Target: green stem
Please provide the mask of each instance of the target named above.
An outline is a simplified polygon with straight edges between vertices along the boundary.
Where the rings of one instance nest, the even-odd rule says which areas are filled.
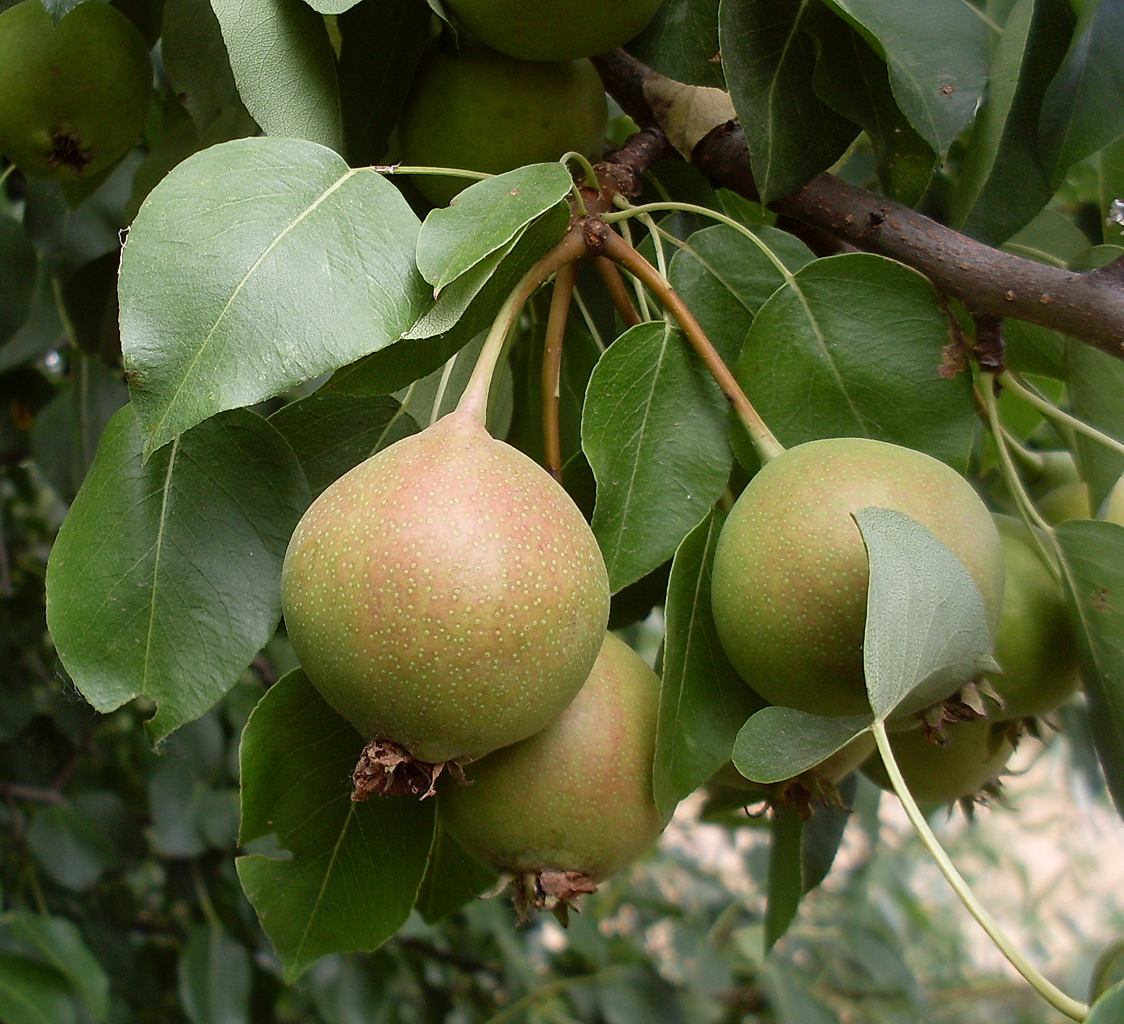
[[[555,280],[545,333],[541,380],[542,412],[544,439],[544,461],[547,469],[556,480],[562,481],[562,462],[559,414],[561,364],[566,327],[577,276],[577,265],[572,263],[558,270]]]
[[[372,165],[371,169],[379,173],[387,175],[420,175],[457,177],[471,179],[475,181],[485,180],[495,176],[494,174],[457,168],[422,166],[396,164],[392,165]]]
[[[11,164],[0,173],[0,188],[2,188],[11,174],[12,174],[15,169],[15,164]]]
[[[784,453],[784,448],[768,428],[686,305],[662,275],[640,254],[612,231],[605,231],[601,240],[603,255],[625,267],[639,282],[649,288],[673,316],[717,383],[746,429],[763,464]]]
[[[559,162],[565,165],[572,161],[578,164],[583,169],[585,178],[584,185],[593,188],[598,188],[598,183],[596,173],[590,161],[585,155],[578,151],[570,151],[562,155]]]
[[[468,383],[456,409],[470,412],[484,425],[486,420],[491,383],[508,335],[526,302],[536,290],[561,268],[587,255],[588,247],[580,231],[570,230],[558,244],[531,267],[507,297],[496,316],[480,352]]]
[[[911,823],[941,872],[972,917],[977,921],[1003,955],[1039,994],[1058,1011],[1076,1021],[1084,1021],[1089,1013],[1088,1005],[1072,999],[1046,979],[1022,954],[1002,931],[956,868],[936,837],[912,796],[896,762],[890,745],[884,722],[876,720],[872,727],[877,746],[892,785]]]
[[[1124,443],[1100,431],[1045,399],[1026,386],[1010,371],[1005,371],[997,377],[999,384],[1039,411],[1046,417],[1066,426],[1098,442],[1124,456]]]

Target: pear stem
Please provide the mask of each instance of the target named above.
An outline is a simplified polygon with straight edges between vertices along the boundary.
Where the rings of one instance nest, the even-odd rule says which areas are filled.
[[[933,860],[965,907],[980,925],[1003,955],[1033,988],[1058,1011],[1076,1021],[1084,1021],[1089,1013],[1089,1006],[1071,998],[1055,986],[1030,964],[1001,929],[961,875],[936,837],[912,796],[896,762],[889,741],[884,722],[876,719],[871,728],[881,757],[894,790],[901,802],[907,816]]]
[[[686,305],[663,276],[645,258],[613,231],[606,229],[598,237],[598,250],[611,260],[619,264],[650,289],[675,319],[721,389],[724,395],[745,427],[763,464],[786,451],[764,422]]]
[[[1047,418],[1064,425],[1096,441],[1120,454],[1124,454],[1124,443],[1110,436],[1059,408],[1027,387],[1010,371],[1005,371],[997,377],[999,384],[1039,411]]]
[[[616,264],[602,257],[595,257],[594,265],[617,312],[626,327],[635,326],[643,322],[633,303]]]
[[[468,411],[484,424],[486,420],[491,384],[509,333],[530,296],[557,271],[588,254],[588,246],[580,230],[571,229],[556,246],[531,267],[507,297],[496,316],[480,352],[468,383],[457,406],[458,411]]]
[[[551,475],[560,482],[562,478],[562,461],[559,416],[561,362],[567,321],[577,277],[577,263],[571,263],[560,269],[556,274],[548,317],[543,354],[541,387],[542,391],[544,442],[544,462]]]

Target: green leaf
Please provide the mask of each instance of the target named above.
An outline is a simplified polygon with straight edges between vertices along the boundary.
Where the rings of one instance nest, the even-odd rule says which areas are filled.
[[[415,907],[427,923],[433,924],[454,912],[495,885],[498,874],[464,850],[447,831],[438,824],[426,870],[418,895]]]
[[[464,309],[459,308],[460,299],[453,288],[448,289],[442,299],[412,326],[402,341],[376,352],[337,372],[323,388],[349,393],[373,395],[395,392],[434,371],[491,324],[502,302],[530,267],[560,240],[566,229],[568,217],[561,207],[554,208],[527,227],[511,250],[496,266],[494,272],[487,268],[486,281]]]
[[[646,29],[628,44],[628,51],[641,61],[667,77],[691,85],[725,88],[721,61],[715,59],[719,53],[718,22],[719,0],[664,0]]]
[[[17,912],[8,917],[13,936],[36,951],[45,963],[57,970],[69,983],[91,1017],[99,1021],[105,1019],[109,1006],[109,979],[105,971],[86,945],[77,926],[68,919],[57,917],[46,917],[25,912]]]
[[[569,171],[559,162],[529,165],[473,184],[459,194],[452,206],[431,210],[422,225],[417,242],[417,267],[437,293],[488,256],[514,240],[528,224],[564,200],[570,194],[573,184]]]
[[[895,712],[908,715],[942,699],[985,672],[999,670],[991,654],[991,641],[984,605],[974,581],[957,557],[925,527],[894,509],[868,508],[854,514],[868,551],[870,572],[864,645],[864,665],[868,695],[876,719],[884,720]]]
[[[1124,440],[1124,402],[1119,401],[1124,385],[1124,362],[1077,340],[1069,340],[1066,347],[1066,379],[1074,413],[1080,418],[1113,437]],[[1124,471],[1124,456],[1098,441],[1077,433],[1077,451],[1083,477],[1089,485],[1091,508],[1098,509]]]
[[[743,726],[737,734],[731,759],[740,773],[748,779],[764,784],[788,780],[813,767],[832,755],[869,728],[871,721],[869,716],[832,718],[811,714],[790,708],[769,706],[757,711]]]
[[[919,133],[940,156],[975,116],[987,81],[989,29],[979,11],[962,0],[899,0],[893,4],[877,0],[829,0],[830,5],[842,13],[870,37],[883,53],[890,72],[891,87],[898,105]]]
[[[74,803],[39,808],[35,813],[28,830],[28,843],[45,873],[58,884],[75,892],[89,891],[120,858],[106,834],[104,817],[99,821]]]
[[[28,959],[0,951],[0,1019],[6,1024],[77,1024],[77,1010],[66,981],[58,972]]]
[[[1038,138],[1041,155],[1054,188],[1061,183],[1070,167],[1106,146],[1124,133],[1124,106],[1118,100],[1124,92],[1124,52],[1119,43],[1124,36],[1124,0],[1100,0],[1085,6],[1064,61],[1051,82],[1043,100],[1038,130]]]
[[[808,5],[807,0],[723,0],[720,7],[719,33],[726,79],[732,100],[746,138],[754,178],[762,203],[779,198],[831,166],[845,151],[859,131],[855,125],[838,115],[816,95],[812,85],[815,62],[814,46],[803,25]]]
[[[1124,201],[1124,136],[1097,153],[1095,160],[1098,185],[1098,201],[1102,216],[1103,238],[1105,243],[1124,244],[1124,223],[1121,219],[1124,209],[1116,205],[1118,201]]]
[[[862,127],[871,141],[879,183],[888,195],[907,205],[913,205],[923,197],[933,173],[936,156],[931,146],[912,126],[900,109],[892,93],[887,65],[856,29],[843,25],[823,7],[813,7],[808,27],[817,40],[817,58],[813,85],[818,96],[838,113]]]
[[[390,136],[406,100],[415,71],[429,37],[431,17],[427,6],[414,0],[368,0],[351,7],[347,0],[340,1],[349,6],[336,21],[342,39],[338,72],[348,159],[355,166],[374,163],[384,156]]]
[[[716,225],[693,233],[673,257],[669,272],[669,281],[690,309],[723,359],[731,365],[737,360],[752,320],[769,298],[787,279],[780,267],[795,272],[815,259],[804,244],[786,232],[767,226],[754,228],[753,233],[761,244],[756,244],[740,232],[726,225]]]
[[[241,843],[275,833],[279,844],[293,855],[287,861],[256,855],[238,858],[238,873],[248,897],[283,963],[286,980],[292,981],[314,961],[330,953],[375,949],[403,925],[418,894],[434,834],[434,801],[390,798],[351,802],[349,778],[366,741],[324,701],[298,669],[273,686],[253,710],[243,735],[241,752],[242,802]]]
[[[703,519],[724,488],[732,465],[726,425],[726,402],[679,330],[662,320],[635,326],[615,340],[595,367],[588,386],[582,421],[582,444],[598,484],[592,527],[604,554],[612,592],[616,592],[671,558],[683,537]]]
[[[755,318],[734,374],[765,421],[785,446],[830,436],[864,436],[922,450],[963,471],[976,432],[969,375],[964,372],[951,379],[941,377],[942,348],[949,343],[948,322],[929,281],[914,271],[886,258],[869,254],[851,253],[816,260],[795,273],[794,280],[771,297]]]
[[[58,535],[47,570],[48,621],[60,658],[77,687],[96,709],[105,713],[142,694],[160,705],[148,728],[156,740],[206,711],[236,682],[244,668],[272,635],[280,614],[280,566],[290,534],[308,502],[307,484],[295,456],[278,433],[256,414],[240,409],[207,421],[144,464],[141,435],[131,405],[118,412],[106,429],[96,459]]]
[[[288,442],[300,461],[314,498],[339,477],[383,448],[418,431],[418,425],[397,400],[388,396],[366,397],[329,392],[317,393],[284,406],[270,417],[269,421]]]
[[[0,373],[36,360],[51,349],[66,346],[68,339],[59,313],[55,291],[55,280],[50,261],[40,258],[28,316],[0,348]]]
[[[419,223],[396,188],[369,168],[350,169],[334,152],[306,141],[272,138],[235,140],[199,153],[175,168],[147,197],[123,250],[120,289],[122,347],[148,454],[198,422],[221,411],[253,403],[396,341],[425,308],[427,288],[412,263]]]
[[[24,322],[30,313],[33,293],[37,274],[37,260],[36,251],[18,221],[5,214],[0,214],[0,344],[6,341]]]
[[[992,62],[987,97],[973,128],[952,206],[952,224],[988,244],[1000,244],[1021,228],[1045,207],[1054,192],[1048,171],[1038,154],[1037,118],[1048,83],[1061,64],[1074,21],[1068,0],[1018,0],[1008,17]]]
[[[858,776],[853,772],[836,784],[841,806],[817,803],[813,805],[811,817],[805,823],[802,839],[801,859],[802,863],[804,891],[809,892],[823,882],[831,870],[849,820],[857,791]]]
[[[1115,985],[1098,998],[1091,1008],[1091,1011],[1084,1024],[1117,1024],[1124,1019],[1124,981]]]
[[[209,0],[164,0],[161,23],[161,53],[171,89],[182,102],[197,129],[201,147],[256,133],[257,128],[239,96],[219,23]]]
[[[100,437],[112,417],[128,400],[127,389],[119,373],[113,371],[99,358],[78,354],[74,359],[70,378],[52,401],[39,412],[32,424],[31,437],[31,452],[39,470],[64,501],[69,502],[75,497],[94,459]]]
[[[219,923],[197,925],[190,930],[177,966],[178,986],[181,1006],[192,1024],[245,1024],[249,1021],[251,976],[250,956],[245,946],[230,936]]]
[[[342,152],[342,121],[334,55],[323,18],[302,0],[212,0],[212,7],[219,22],[237,87],[245,106],[267,135],[306,140]]]
[[[714,549],[725,518],[714,510],[684,538],[675,555],[668,584],[665,611],[666,619],[660,703],[653,774],[654,796],[663,819],[669,819],[679,801],[703,784],[730,756],[736,735],[748,717],[764,703],[730,665],[715,630],[711,610],[711,571]]]
[[[804,890],[801,850],[802,846],[803,822],[796,812],[786,807],[777,807],[769,824],[772,840],[770,848],[765,919],[765,951],[768,952],[785,933],[796,915]]]
[[[1124,818],[1124,527],[1103,521],[1073,520],[1056,527],[1056,537],[1062,553],[1063,577],[1071,618],[1075,626],[1085,694],[1089,707],[1089,724],[1107,785],[1120,815]]]

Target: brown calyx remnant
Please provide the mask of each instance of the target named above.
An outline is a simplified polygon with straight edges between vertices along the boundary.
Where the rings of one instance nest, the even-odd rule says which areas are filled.
[[[546,909],[552,913],[563,927],[568,926],[570,909],[579,912],[578,900],[581,895],[597,891],[597,885],[590,876],[576,871],[547,870],[523,873],[515,876],[513,901],[521,924],[527,924],[538,910]]]
[[[82,146],[79,138],[65,131],[60,130],[54,133],[52,140],[52,149],[47,159],[48,165],[53,168],[62,167],[71,168],[79,177],[83,174],[86,168],[93,160],[93,155],[89,149]]]
[[[464,781],[463,771],[455,761],[430,763],[417,760],[403,747],[388,740],[373,740],[366,746],[360,756],[352,775],[353,784],[352,801],[362,802],[372,795],[394,796],[407,794],[418,796],[422,799],[435,795],[435,782],[445,768],[458,780]]]

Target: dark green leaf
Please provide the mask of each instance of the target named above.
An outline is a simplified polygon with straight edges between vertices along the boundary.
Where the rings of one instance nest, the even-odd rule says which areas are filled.
[[[857,134],[857,127],[837,114],[816,96],[812,84],[815,61],[814,44],[802,26],[808,4],[802,0],[723,0],[720,9],[720,40],[727,85],[747,141],[754,178],[762,203],[784,195],[835,163]]]
[[[372,958],[359,955],[336,955],[323,958],[313,965],[301,982],[301,988],[310,992],[316,1009],[325,1024],[366,1024],[376,1018],[386,1003],[385,989],[395,976],[385,963],[371,963]]]
[[[483,864],[464,850],[449,834],[446,830],[438,825],[425,874],[418,895],[415,907],[427,923],[433,924],[457,910],[495,885],[497,878],[496,872]]]
[[[148,726],[156,739],[202,714],[228,690],[272,633],[280,615],[280,564],[292,529],[308,503],[307,484],[295,456],[278,433],[256,414],[240,409],[207,421],[144,464],[141,435],[131,406],[121,410],[107,427],[95,461],[60,531],[47,569],[48,621],[61,659],[78,688],[103,713],[140,694],[152,698],[160,706]]]
[[[218,923],[198,925],[191,929],[179,960],[177,970],[180,1002],[188,1019],[194,1024],[245,1024],[249,1021],[251,973],[250,956],[245,946],[236,940]]]
[[[428,39],[431,18],[427,6],[414,0],[365,0],[340,14],[337,23],[342,39],[338,71],[348,160],[355,166],[374,163],[384,155],[390,135],[405,102],[418,63]]]
[[[1103,239],[1106,243],[1124,244],[1124,206],[1116,205],[1124,200],[1124,135],[1098,153],[1095,159],[1098,185],[1098,204],[1102,215]]]
[[[797,912],[804,890],[801,849],[804,824],[795,810],[778,806],[774,811],[771,823],[772,842],[770,850],[765,919],[765,952],[769,951],[788,929]]]
[[[239,97],[220,26],[209,0],[163,0],[161,51],[166,72],[173,91],[181,100],[196,126],[200,144],[204,146],[256,133],[257,128]]]
[[[869,701],[877,719],[884,720],[896,712],[907,715],[937,702],[986,671],[996,671],[984,604],[974,581],[958,558],[925,527],[894,509],[868,508],[854,514],[868,551],[870,572],[864,645],[864,667]]]
[[[718,24],[719,0],[664,0],[646,30],[628,44],[628,51],[638,59],[667,77],[691,85],[725,88],[719,51]]]
[[[721,392],[705,371],[679,330],[661,320],[636,326],[617,339],[600,360],[591,376],[583,412],[582,443],[597,482],[597,499],[592,525],[604,555],[613,593],[670,559],[683,537],[703,519],[724,488],[733,462],[726,430],[727,407]]]
[[[13,935],[35,951],[45,963],[57,970],[70,984],[91,1017],[99,1021],[104,1019],[108,1011],[109,993],[109,979],[105,971],[86,945],[77,926],[68,919],[57,917],[46,917],[26,912],[16,912],[8,919]]]
[[[0,1018],[7,1024],[77,1024],[77,1010],[65,979],[56,971],[32,960],[0,952]]]
[[[426,287],[412,263],[418,224],[398,190],[370,168],[350,169],[336,153],[312,143],[293,139],[259,138],[232,141],[195,155],[173,170],[146,199],[123,250],[120,289],[122,346],[148,454],[188,428],[219,411],[256,402],[397,340],[425,308]]]
[[[70,378],[58,394],[34,419],[31,434],[31,451],[37,467],[63,500],[70,503],[77,493],[94,459],[100,437],[112,417],[128,400],[127,389],[119,373],[113,371],[100,359],[79,354],[74,360]]]
[[[961,230],[993,245],[1004,241],[1030,221],[1044,207],[1054,193],[1049,172],[1038,155],[1037,120],[1046,88],[1062,61],[1073,24],[1073,15],[1067,0],[1018,0],[1008,17],[992,62],[987,98],[973,129],[953,203],[952,222]]]
[[[676,253],[670,265],[669,280],[688,306],[723,359],[731,366],[736,361],[753,318],[768,299],[787,280],[781,266],[793,273],[812,261],[814,257],[804,244],[786,232],[767,226],[755,227],[752,232],[762,244],[756,244],[740,232],[726,225],[719,225],[694,232]]]
[[[30,312],[37,271],[37,259],[35,249],[19,223],[9,216],[0,213],[0,345],[4,342],[24,323]]]
[[[1061,268],[1065,268],[1089,248],[1089,238],[1074,221],[1057,210],[1046,208],[1024,228],[1004,243],[1003,250]]]
[[[980,11],[962,0],[900,0],[890,4],[877,0],[829,0],[831,5],[843,13],[873,39],[884,54],[890,73],[890,83],[898,105],[922,137],[941,155],[974,117],[987,81],[989,30]]]
[[[1060,184],[1070,167],[1112,142],[1124,133],[1124,106],[1118,100],[1124,92],[1124,48],[1119,44],[1124,35],[1124,0],[1100,0],[1085,6],[1062,65],[1050,83],[1043,100],[1039,125],[1039,145],[1043,161],[1054,187]]]
[[[37,359],[50,350],[64,346],[68,339],[59,313],[55,291],[56,285],[50,262],[40,258],[29,314],[23,323],[8,339],[0,349],[0,373],[4,372]]]
[[[104,819],[99,822],[74,803],[40,808],[35,813],[28,831],[28,843],[45,873],[59,884],[75,892],[90,890],[118,860],[117,852],[106,834]]]
[[[314,498],[339,477],[383,448],[418,431],[418,425],[396,400],[388,396],[367,397],[328,392],[317,393],[283,407],[271,416],[269,421],[289,443],[300,461]]]
[[[853,253],[819,259],[796,272],[788,286],[777,291],[755,318],[734,372],[749,398],[783,444],[790,446],[825,436],[863,436],[915,448],[964,470],[976,428],[969,375],[964,372],[951,379],[941,376],[942,350],[949,342],[947,319],[929,282],[913,270],[877,255]]]
[[[459,193],[453,205],[431,211],[421,226],[417,243],[417,267],[437,293],[488,256],[513,241],[528,224],[564,200],[570,193],[573,183],[570,173],[562,164],[556,162],[529,165],[473,184]]]
[[[239,878],[283,964],[286,978],[292,981],[315,960],[329,953],[374,949],[397,931],[407,917],[419,891],[434,833],[434,802],[408,798],[380,798],[357,803],[350,800],[350,777],[365,740],[327,705],[298,669],[273,686],[256,706],[243,735],[240,764],[243,787],[241,843],[275,833],[279,844],[292,855],[288,861],[255,855],[238,858]]]
[[[813,992],[806,977],[797,973],[786,960],[774,956],[767,961],[764,981],[771,1003],[776,1007],[780,1024],[841,1024],[840,1017]]]
[[[802,841],[802,863],[804,888],[806,893],[818,886],[829,874],[849,820],[857,788],[857,775],[851,773],[838,784],[838,793],[841,805],[818,803],[813,806],[811,817],[805,823]]]
[[[1084,688],[1090,712],[1089,723],[1106,782],[1120,815],[1124,818],[1124,527],[1103,521],[1075,520],[1060,524],[1056,529],[1056,537],[1061,549],[1063,564],[1063,580],[1072,619],[1076,628]]]
[[[1118,359],[1079,341],[1070,340],[1067,346],[1066,377],[1074,414],[1116,439],[1124,439],[1124,403],[1120,399],[1124,383],[1124,364]],[[1098,509],[1124,471],[1124,456],[1100,442],[1081,434],[1077,434],[1077,451],[1083,475],[1089,486],[1091,508]]]
[[[339,152],[343,150],[342,121],[334,55],[323,18],[302,0],[212,0],[212,7],[218,19],[237,87],[245,106],[267,135],[306,140]]]
[[[676,552],[667,589],[665,640],[653,783],[656,802],[662,816],[669,819],[679,801],[703,784],[730,756],[735,737],[747,718],[764,703],[730,665],[715,631],[711,611],[711,569],[713,553],[725,517],[715,509],[683,540]]]
[[[870,727],[870,716],[831,718],[811,714],[790,708],[769,706],[757,711],[738,732],[733,748],[732,761],[740,773],[748,779],[765,784],[791,779],[829,757]]]
[[[817,59],[813,83],[817,95],[835,111],[863,128],[872,144],[879,182],[886,193],[906,205],[913,205],[921,199],[931,179],[936,158],[932,147],[913,127],[900,109],[893,95],[887,66],[857,30],[842,24],[823,7],[813,7],[808,25],[817,41]]]
[[[611,974],[603,971],[596,984],[596,998],[601,1017],[608,1024],[686,1024],[688,1018],[679,999],[677,987],[664,980],[652,967],[623,967]]]

